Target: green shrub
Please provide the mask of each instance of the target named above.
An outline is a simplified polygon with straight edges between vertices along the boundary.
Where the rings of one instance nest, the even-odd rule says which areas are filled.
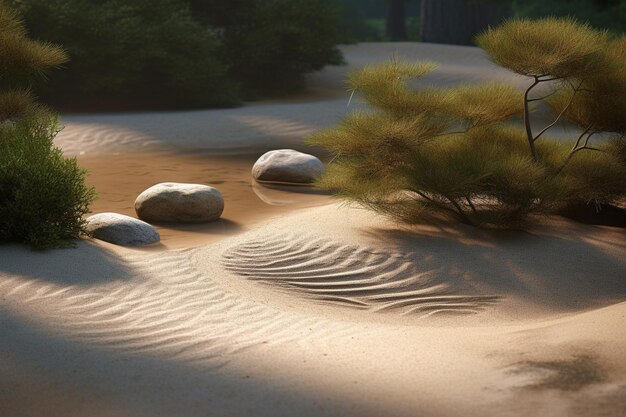
[[[53,138],[57,133],[56,120],[45,107],[39,105],[29,91],[35,81],[42,79],[48,70],[63,63],[67,57],[63,50],[51,44],[34,41],[26,37],[26,31],[17,14],[0,1],[0,103],[0,241],[12,241],[25,242],[36,248],[42,248],[59,245],[67,239],[76,238],[83,230],[84,224],[82,218],[94,196],[94,191],[84,185],[85,172],[77,167],[76,159],[65,159],[60,149],[54,147]]]
[[[92,107],[116,108],[175,108],[205,106],[228,106],[238,103],[237,85],[227,78],[227,66],[217,57],[219,42],[215,36],[192,18],[187,5],[180,0],[136,0],[131,2],[122,0],[13,0],[22,12],[32,36],[63,44],[71,58],[65,71],[53,76],[49,88],[43,91],[45,99],[54,104],[61,104],[74,110],[86,104]]]
[[[50,117],[40,117],[17,123],[4,123],[0,129],[0,241],[12,241],[25,242],[35,248],[44,248],[63,244],[65,240],[77,238],[83,231],[84,223],[82,218],[88,211],[88,207],[94,197],[93,189],[86,187],[84,183],[86,172],[79,168],[75,158],[64,158],[60,149],[55,147],[52,141],[58,131],[55,119]]]
[[[426,212],[448,212],[465,222],[479,225],[516,226],[531,212],[556,211],[572,204],[589,203],[612,203],[626,197],[626,111],[626,42],[622,39],[609,40],[605,34],[570,20],[546,19],[537,22],[513,20],[480,36],[478,40],[496,62],[532,79],[525,93],[509,85],[492,83],[450,88],[411,88],[410,81],[431,72],[436,66],[428,63],[405,64],[396,61],[363,69],[350,76],[349,85],[370,104],[370,109],[349,115],[338,126],[314,135],[310,141],[331,151],[334,160],[318,185],[336,191],[338,195],[395,218],[410,222],[419,221]],[[547,131],[564,117],[580,127],[581,135],[572,140],[573,145],[548,139]],[[553,110],[555,121],[538,132],[533,131],[532,117],[533,104],[543,100]],[[551,87],[551,93],[537,97],[533,89],[542,82]],[[611,141],[591,139],[608,132],[616,137]],[[522,116],[526,122],[522,128],[514,122]]]
[[[248,96],[263,94],[274,94],[303,87],[304,74],[320,69],[327,64],[337,64],[341,62],[341,54],[335,46],[340,40],[338,9],[328,0],[190,0],[195,16],[218,33],[222,42],[221,55],[230,66],[230,73],[234,79],[242,83]]]

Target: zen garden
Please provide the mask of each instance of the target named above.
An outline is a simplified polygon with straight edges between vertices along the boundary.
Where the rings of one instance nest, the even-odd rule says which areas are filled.
[[[168,417],[230,416],[621,417],[626,411],[626,0],[0,0],[0,417]]]

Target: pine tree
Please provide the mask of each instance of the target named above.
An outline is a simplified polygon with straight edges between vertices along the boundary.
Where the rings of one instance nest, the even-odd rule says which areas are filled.
[[[349,84],[372,108],[350,115],[338,126],[314,135],[311,141],[330,150],[335,158],[318,185],[374,210],[407,222],[419,221],[426,212],[451,213],[464,222],[479,225],[516,225],[532,212],[554,211],[580,203],[613,203],[626,197],[626,79],[626,37],[610,40],[605,33],[567,19],[544,19],[539,21],[513,20],[480,36],[478,41],[495,62],[531,79],[525,93],[508,84],[493,83],[447,88],[412,88],[410,81],[434,70],[436,65],[428,63],[406,64],[395,60],[386,64],[367,67],[349,76]],[[549,132],[563,117],[580,127],[580,136],[572,139],[572,147],[548,137]],[[554,114],[554,121],[538,132],[533,131],[530,122],[534,103],[544,100]],[[552,90],[544,96],[536,96],[534,87],[546,83]],[[592,136],[614,136],[592,145]],[[513,121],[521,116],[526,121],[522,128]]]
[[[66,62],[68,58],[62,49],[52,44],[29,39],[24,25],[18,14],[7,6],[4,2],[0,0],[0,122],[11,119],[29,116],[44,110],[41,106],[37,104],[30,90],[34,82],[44,79],[46,72]]]

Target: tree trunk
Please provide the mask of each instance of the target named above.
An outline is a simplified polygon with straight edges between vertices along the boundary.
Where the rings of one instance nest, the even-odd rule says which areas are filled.
[[[392,40],[396,41],[399,40],[404,40],[407,38],[406,27],[405,4],[405,0],[388,0],[387,4],[386,35]]]
[[[488,27],[497,25],[513,14],[510,5],[506,5],[484,2],[480,3],[472,0],[421,0],[420,24],[421,42],[467,45],[473,45],[475,36]]]

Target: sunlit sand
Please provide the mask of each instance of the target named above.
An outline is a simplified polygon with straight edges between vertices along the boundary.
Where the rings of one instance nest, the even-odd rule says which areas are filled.
[[[444,85],[497,78],[523,85],[524,80],[490,63],[478,48],[385,43],[344,46],[348,66],[329,68],[310,76],[311,94],[287,100],[253,103],[237,109],[161,113],[65,115],[57,143],[92,173],[88,180],[100,192],[92,212],[112,211],[134,216],[133,199],[147,187],[162,181],[193,182],[215,186],[225,195],[225,211],[220,221],[202,226],[157,225],[163,242],[147,249],[125,248],[94,240],[82,240],[76,248],[34,252],[17,244],[0,246],[0,416],[109,416],[113,417],[180,416],[626,416],[626,232],[619,228],[583,225],[559,218],[536,219],[526,231],[488,231],[441,220],[408,227],[396,224],[358,207],[349,207],[305,187],[267,187],[252,183],[250,172],[254,160],[266,150],[286,147],[313,152],[302,141],[307,134],[334,123],[355,107],[342,83],[348,70],[393,56],[439,61],[442,70],[424,81]]]

